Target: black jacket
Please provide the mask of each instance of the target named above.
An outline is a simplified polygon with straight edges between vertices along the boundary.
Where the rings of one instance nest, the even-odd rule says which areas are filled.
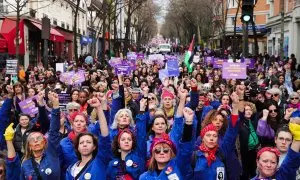
[[[28,135],[33,131],[34,127],[34,126],[30,121],[29,126],[26,130],[22,136],[21,127],[19,123],[16,128],[14,137],[13,142],[16,152],[20,155],[24,154],[22,152],[22,147],[23,145],[23,150],[25,150],[26,142]]]

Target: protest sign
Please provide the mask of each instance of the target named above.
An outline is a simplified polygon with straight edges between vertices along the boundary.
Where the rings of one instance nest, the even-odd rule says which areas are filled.
[[[222,78],[225,79],[245,79],[247,78],[246,71],[247,70],[246,65],[245,63],[231,63],[225,62],[223,63]]]
[[[71,96],[70,94],[65,93],[62,93],[58,94],[58,96],[60,105],[59,106],[62,112],[66,112],[67,111],[66,107],[68,103],[72,101]]]
[[[120,66],[116,66],[115,69],[115,73],[119,75],[120,74],[126,75],[130,75],[131,71],[132,70],[130,66],[126,65],[118,65]]]
[[[133,60],[134,62],[137,58],[137,56],[136,52],[128,52],[127,55],[127,59],[129,60]]]
[[[243,57],[242,62],[246,63],[247,67],[247,68],[251,69],[255,68],[255,62],[256,64],[255,59],[251,58],[244,58]]]
[[[214,58],[213,64],[213,68],[222,68],[223,62],[227,62],[229,60],[226,59]]]
[[[59,70],[61,72],[65,72],[64,63],[56,63],[56,69],[55,67],[57,73]]]
[[[85,72],[83,71],[74,72],[76,71],[69,71],[71,72],[62,73],[60,76],[60,81],[66,83],[71,84],[69,85],[79,84],[85,81]]]
[[[117,65],[121,65],[123,61],[123,59],[121,58],[112,58],[109,60],[109,64],[113,67],[115,67]]]
[[[194,63],[196,63],[200,62],[200,56],[198,55],[194,55],[193,60]]]
[[[140,53],[137,54],[137,59],[144,59],[144,54]]]
[[[167,61],[166,69],[168,70],[168,75],[171,76],[179,76],[179,69],[178,62],[175,60],[171,60]]]
[[[207,55],[204,59],[205,64],[208,65],[212,64],[214,60],[214,57],[208,56]]]
[[[26,99],[25,100],[18,103],[20,108],[21,108],[21,111],[25,114],[34,115],[38,113],[38,108],[33,100],[38,98],[36,97],[38,96],[34,96],[34,97]]]
[[[18,60],[6,60],[6,74],[15,75],[17,75],[17,72]]]
[[[160,70],[159,71],[159,79],[163,82],[165,78],[168,78],[169,77],[169,73],[167,69],[162,69]]]

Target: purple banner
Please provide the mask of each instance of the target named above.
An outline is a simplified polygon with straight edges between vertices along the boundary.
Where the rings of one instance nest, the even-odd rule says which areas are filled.
[[[213,68],[222,68],[224,62],[228,62],[228,59],[224,59],[214,58],[213,64]]]
[[[120,74],[126,75],[130,75],[131,71],[132,70],[130,66],[126,65],[120,65],[116,67],[115,68],[115,73],[119,75]]]
[[[246,68],[246,63],[231,63],[225,62],[223,63],[222,78],[225,79],[246,79],[247,77],[246,72],[247,66]]]
[[[26,100],[19,102],[21,103],[18,103],[20,107],[22,112],[25,114],[34,115],[38,113],[38,108],[33,100],[37,98],[37,95],[31,98],[25,99]]]
[[[169,76],[179,76],[179,70],[178,61],[174,60],[168,60],[167,63],[167,68]]]

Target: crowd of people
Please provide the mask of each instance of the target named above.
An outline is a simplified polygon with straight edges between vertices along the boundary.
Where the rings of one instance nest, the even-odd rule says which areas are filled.
[[[36,67],[20,68],[18,81],[12,80],[10,76],[6,76],[1,84],[0,135],[0,179],[16,180],[20,179],[37,180],[71,179],[148,180],[177,180],[181,179],[226,180],[269,180],[273,179],[282,180],[300,179],[300,82],[293,59],[280,63],[272,60],[266,64],[258,59],[255,69],[247,69],[248,78],[241,80],[222,78],[222,68],[218,69],[200,62],[193,65],[192,73],[182,64],[179,69],[180,73],[178,77],[159,78],[159,71],[163,66],[155,63],[147,64],[137,59],[136,69],[127,75],[115,73],[115,69],[107,65],[76,63],[69,64],[67,71],[85,71],[85,81],[80,84],[60,82],[61,73],[53,68],[45,69],[40,65]],[[36,114],[24,114],[19,103],[31,97],[38,110]],[[69,94],[70,100],[63,109],[60,98],[60,93]]]

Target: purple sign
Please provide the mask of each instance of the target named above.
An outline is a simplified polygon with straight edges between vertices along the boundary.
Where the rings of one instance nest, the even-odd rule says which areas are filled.
[[[231,63],[225,62],[223,63],[222,78],[225,79],[246,79],[247,77],[246,72],[247,66],[246,68],[246,63]]]
[[[255,68],[255,63],[256,63],[255,59],[251,58],[244,58],[243,57],[242,62],[245,62],[247,66],[247,68],[251,69]]]
[[[59,103],[62,104],[69,104],[67,103],[71,102],[71,95],[66,93],[62,93],[58,94],[59,99]]]
[[[129,60],[133,60],[134,62],[137,58],[137,56],[136,52],[128,52],[127,55],[127,59]]]
[[[169,76],[179,76],[179,70],[178,61],[173,60],[169,60],[166,65],[168,72]]]
[[[138,53],[137,55],[137,59],[144,59],[144,54]]]
[[[33,115],[37,114],[38,112],[38,108],[33,100],[37,98],[37,96],[34,96],[34,97],[26,99],[25,100],[20,102],[21,103],[18,103],[20,107],[22,112],[26,114]]]
[[[214,58],[213,64],[213,68],[222,68],[223,63],[228,61],[229,60],[225,59]]]
[[[75,71],[69,71],[71,72],[62,73],[60,76],[60,81],[66,83],[67,81],[67,83],[72,85],[77,84],[79,84],[85,81],[85,72],[83,71],[79,71],[75,73]]]
[[[109,60],[109,64],[113,67],[114,67],[118,65],[122,64],[123,60],[122,58],[112,58]]]
[[[212,64],[214,60],[214,57],[208,56],[207,55],[204,59],[204,61],[206,64],[207,65]]]
[[[162,69],[160,70],[159,71],[159,79],[163,82],[165,78],[168,78],[169,77],[169,73],[167,69]]]
[[[126,65],[120,65],[116,67],[115,68],[115,73],[119,75],[120,74],[126,75],[130,75],[131,71],[132,70],[130,66]]]

